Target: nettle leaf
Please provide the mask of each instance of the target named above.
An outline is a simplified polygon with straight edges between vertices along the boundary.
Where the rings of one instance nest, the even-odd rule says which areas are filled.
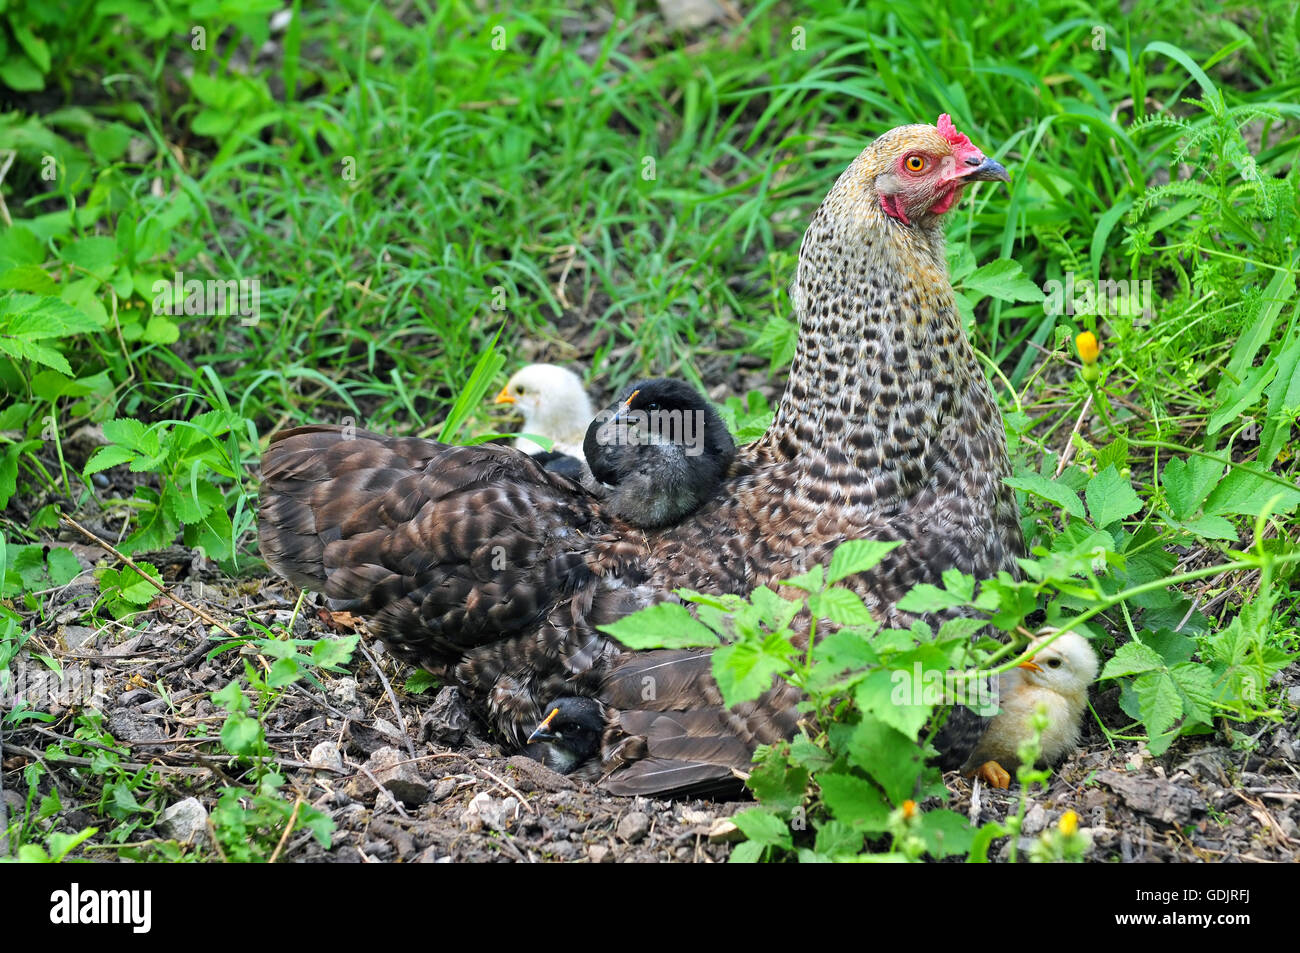
[[[1242,514],[1257,517],[1275,497],[1272,507],[1274,513],[1281,515],[1289,514],[1300,501],[1300,488],[1287,488],[1247,470],[1234,468],[1213,491],[1205,502],[1206,515]]]
[[[789,813],[803,805],[810,774],[808,767],[791,763],[788,756],[789,747],[786,743],[770,747],[752,770],[746,784],[764,806],[778,812]]]
[[[814,599],[814,611],[839,625],[863,625],[873,622],[872,616],[860,597],[855,593],[843,587],[833,586]]]
[[[798,576],[781,581],[781,585],[793,587],[811,593],[820,592],[825,586],[825,577],[824,566],[816,565],[810,570]]]
[[[902,611],[920,614],[938,612],[966,605],[968,598],[953,594],[928,583],[915,585],[897,604],[897,608]]]
[[[1020,301],[1042,303],[1045,294],[1036,284],[1023,275],[1020,263],[1010,259],[999,259],[980,267],[961,282],[963,292],[974,292],[979,296],[990,296],[1006,302]]]
[[[891,802],[897,805],[913,794],[918,778],[925,767],[923,753],[910,737],[870,715],[865,715],[853,731],[848,744],[849,760],[868,774],[880,785]]]
[[[972,828],[965,817],[950,810],[941,809],[923,812],[920,816],[917,830],[926,846],[927,853],[936,859],[956,854],[964,854],[970,851],[976,838],[976,830]]]
[[[1147,728],[1150,742],[1156,741],[1158,736],[1165,734],[1183,713],[1181,695],[1171,676],[1166,671],[1145,673],[1134,681],[1133,687],[1137,696],[1141,718]]]
[[[850,540],[839,545],[834,551],[826,580],[831,584],[838,582],[851,575],[871,569],[880,563],[888,553],[902,545],[901,541]]]
[[[1212,705],[1215,692],[1213,674],[1207,666],[1188,661],[1174,665],[1168,671],[1181,697],[1182,707],[1188,721],[1209,725],[1212,721]]]
[[[712,656],[713,675],[728,707],[755,699],[770,688],[774,677],[789,670],[789,659],[794,651],[793,645],[781,636],[774,634],[768,636],[760,646],[751,641],[733,644],[717,649]]]
[[[1075,492],[1064,485],[1025,468],[1019,468],[1014,476],[1003,481],[1007,485],[1047,500],[1071,514],[1083,519],[1086,515],[1083,503]]]
[[[770,811],[762,808],[753,808],[741,812],[733,816],[732,820],[751,842],[787,849],[793,848],[793,841],[788,822]]]
[[[1147,631],[1142,632],[1142,645],[1159,653],[1167,665],[1173,665],[1190,660],[1195,652],[1197,644],[1194,640],[1168,629],[1163,629],[1155,632]]]
[[[1165,667],[1165,659],[1154,649],[1138,642],[1129,642],[1120,647],[1111,660],[1107,662],[1101,674],[1101,679],[1112,679],[1123,676],[1155,671],[1162,671]]]
[[[1230,541],[1234,542],[1239,539],[1240,534],[1236,527],[1228,520],[1222,516],[1210,515],[1185,522],[1174,524],[1199,537],[1206,539]]]
[[[1112,464],[1100,473],[1089,482],[1085,493],[1090,514],[1095,525],[1101,528],[1130,516],[1142,509],[1143,504],[1127,479],[1121,476]]]
[[[1222,478],[1224,463],[1206,458],[1193,456],[1186,459],[1177,458],[1170,460],[1162,472],[1161,479],[1170,511],[1178,520],[1185,520],[1195,515],[1210,492]]]
[[[868,639],[859,632],[851,628],[842,628],[820,638],[812,651],[815,665],[827,667],[831,672],[838,672],[869,667],[878,663],[879,657]]]
[[[359,641],[359,636],[352,635],[336,638],[321,639],[312,644],[311,655],[313,663],[322,669],[338,672],[344,671],[343,667],[349,663]],[[415,677],[407,681],[408,687]]]
[[[816,779],[821,791],[821,799],[836,819],[856,830],[871,832],[887,830],[890,808],[879,789],[866,780],[847,774],[823,773]]]
[[[854,831],[852,827],[838,820],[828,820],[818,828],[814,849],[816,854],[826,858],[854,857],[863,849],[864,835],[861,831]]]
[[[786,628],[802,608],[802,602],[782,598],[774,591],[765,586],[760,586],[751,593],[750,602],[757,609],[762,622],[771,629],[777,630]]]
[[[682,604],[664,602],[642,609],[611,624],[596,627],[601,631],[613,637],[629,649],[713,647],[719,644],[719,639],[710,629],[695,619]]]

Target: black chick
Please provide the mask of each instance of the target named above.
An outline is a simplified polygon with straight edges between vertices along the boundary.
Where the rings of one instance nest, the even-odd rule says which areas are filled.
[[[673,525],[695,510],[718,489],[736,454],[735,442],[718,414],[704,397],[684,382],[670,379],[649,379],[627,387],[614,406],[598,414],[587,431],[583,447],[585,458],[606,499],[604,510],[635,526],[653,528]]]
[[[604,707],[595,699],[578,696],[566,696],[556,699],[548,708],[548,714],[528,738],[528,744],[539,744],[539,760],[558,773],[567,774],[592,758],[598,751],[605,726]]]

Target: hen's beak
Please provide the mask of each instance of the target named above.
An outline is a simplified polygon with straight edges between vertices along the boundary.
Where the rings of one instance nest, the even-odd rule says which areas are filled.
[[[1042,671],[1041,667],[1036,664],[1032,656],[1017,666],[1017,667],[1029,670],[1035,672],[1040,672]]]
[[[966,162],[974,167],[961,177],[968,181],[1000,181],[1006,183],[1010,181],[1008,172],[1001,164],[990,158],[985,158],[978,160],[973,157]]]
[[[559,712],[559,707],[552,709],[545,719],[534,730],[526,741],[531,744],[536,741],[544,741],[553,740],[554,736],[550,731],[550,725]]]
[[[494,403],[499,404],[512,404],[516,403],[516,398],[509,393],[509,385],[507,384],[496,396]]]

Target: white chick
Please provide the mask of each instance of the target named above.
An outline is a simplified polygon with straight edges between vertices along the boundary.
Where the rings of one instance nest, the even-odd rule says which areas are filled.
[[[515,372],[497,396],[495,402],[514,405],[524,416],[522,431],[551,438],[554,443],[552,452],[583,460],[583,443],[587,430],[595,415],[591,402],[578,376],[565,368],[548,364],[530,364]],[[531,455],[542,453],[544,448],[524,436],[515,440],[515,448]]]
[[[1061,759],[1078,744],[1082,718],[1087,702],[1087,689],[1098,673],[1098,658],[1086,639],[1077,633],[1067,632],[1014,669],[1001,675],[998,684],[1001,712],[993,718],[981,739],[961,770],[966,774],[977,774],[993,787],[1008,788],[1011,777],[1002,765],[1013,768],[1019,765],[1018,748],[1033,735],[1032,720],[1038,705],[1045,705],[1048,723],[1041,739],[1040,763],[1052,764]],[[1034,639],[1030,646],[1046,641],[1047,635]]]

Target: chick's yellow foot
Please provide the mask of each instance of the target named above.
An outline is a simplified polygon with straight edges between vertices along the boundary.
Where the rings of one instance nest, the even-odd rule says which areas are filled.
[[[991,787],[998,789],[1008,789],[1011,779],[1010,774],[995,761],[987,761],[977,769],[972,775],[983,780]]]

